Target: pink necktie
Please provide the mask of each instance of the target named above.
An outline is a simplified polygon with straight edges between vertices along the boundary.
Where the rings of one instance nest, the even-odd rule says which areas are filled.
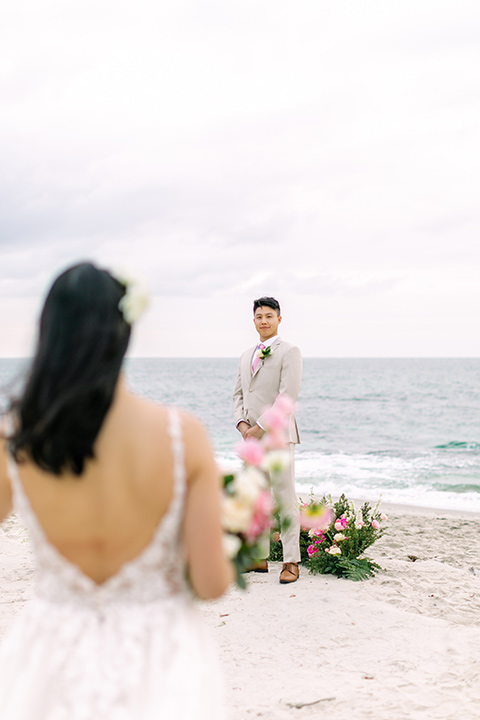
[[[261,362],[261,360],[259,356],[259,351],[263,350],[266,346],[262,343],[260,343],[257,348],[252,365],[252,371],[254,374]]]

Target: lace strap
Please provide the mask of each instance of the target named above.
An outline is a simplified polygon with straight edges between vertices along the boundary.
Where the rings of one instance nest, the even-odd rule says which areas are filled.
[[[12,489],[13,503],[14,511],[20,512],[23,517],[30,519],[31,524],[37,525],[36,516],[31,509],[30,504],[27,498],[20,478],[17,464],[8,445],[8,438],[7,440],[7,450],[6,454],[7,466],[7,471],[10,481]],[[9,414],[5,418],[5,428],[8,437],[13,433],[14,427],[13,419]]]
[[[14,496],[18,495],[18,494],[21,489],[21,483],[18,471],[18,468],[9,446],[9,440],[14,428],[13,418],[9,415],[4,415],[4,423],[6,434],[6,448],[7,470]]]
[[[179,411],[175,408],[169,408],[168,413],[168,429],[171,441],[171,445],[174,462],[174,497],[183,498],[186,485],[185,452],[182,429],[181,418]]]

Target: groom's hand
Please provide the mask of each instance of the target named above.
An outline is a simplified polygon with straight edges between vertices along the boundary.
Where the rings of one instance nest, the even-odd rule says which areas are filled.
[[[264,430],[257,424],[256,424],[252,427],[251,427],[246,431],[244,435],[243,434],[244,439],[252,438],[261,439],[264,433]]]
[[[241,433],[243,438],[245,439],[246,435],[246,433],[250,428],[249,424],[244,421],[242,421],[238,423],[237,428],[240,432]]]

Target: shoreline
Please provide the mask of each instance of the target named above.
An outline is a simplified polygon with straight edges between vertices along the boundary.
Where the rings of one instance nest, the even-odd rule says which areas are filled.
[[[446,517],[459,518],[465,517],[470,518],[476,518],[480,520],[480,511],[474,510],[435,508],[437,507],[409,505],[398,503],[393,503],[381,502],[381,508],[388,514],[389,512],[394,513],[410,515],[426,515],[430,516],[435,515],[445,515]],[[354,500],[355,504],[365,502],[364,500]]]
[[[441,508],[434,506],[413,505],[411,504],[383,501],[380,497],[379,506],[387,515],[389,512],[408,515],[424,515],[428,516],[439,515],[444,515],[448,517],[477,517],[480,521],[480,510],[472,510],[452,508]],[[367,502],[374,508],[379,498],[374,501],[367,498],[355,497],[348,497],[348,499],[353,501],[356,507],[358,507]],[[297,491],[297,496],[306,500],[310,495],[310,491],[309,494]],[[312,493],[316,500],[320,501],[322,495],[319,493]],[[334,501],[338,500],[339,495],[331,495]]]

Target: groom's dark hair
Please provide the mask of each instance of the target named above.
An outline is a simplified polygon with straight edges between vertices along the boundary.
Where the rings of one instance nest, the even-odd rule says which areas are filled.
[[[271,308],[275,310],[280,317],[281,312],[279,303],[275,298],[271,297],[261,297],[261,298],[254,300],[253,307],[253,314],[255,314],[256,310],[260,307],[266,306]]]

